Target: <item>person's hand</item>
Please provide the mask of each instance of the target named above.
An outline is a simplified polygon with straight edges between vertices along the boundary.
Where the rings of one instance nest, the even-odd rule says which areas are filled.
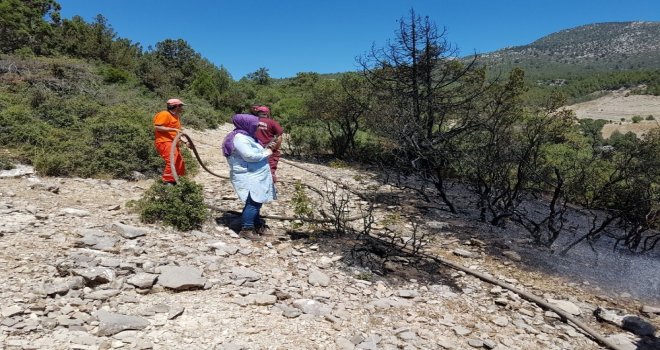
[[[263,154],[266,158],[267,157],[271,156],[273,152],[272,149],[268,148],[266,148],[265,150],[264,148]]]

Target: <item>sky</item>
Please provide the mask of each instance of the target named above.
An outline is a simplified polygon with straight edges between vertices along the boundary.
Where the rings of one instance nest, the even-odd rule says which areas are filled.
[[[236,80],[265,66],[272,78],[293,77],[299,72],[335,73],[358,70],[356,58],[366,53],[372,46],[381,47],[389,40],[394,40],[400,18],[406,17],[411,9],[434,22],[438,28],[446,30],[446,39],[458,49],[460,56],[493,51],[506,47],[528,44],[546,35],[562,30],[593,23],[635,21],[660,21],[660,0],[374,0],[182,0],[56,0],[62,5],[61,14],[65,19],[78,15],[90,23],[97,14],[103,15],[119,36],[141,44],[144,49],[166,39],[184,39],[194,49],[217,66],[226,68]]]

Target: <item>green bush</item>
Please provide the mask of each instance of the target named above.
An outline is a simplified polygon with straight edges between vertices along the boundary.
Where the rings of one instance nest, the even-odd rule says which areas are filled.
[[[10,170],[14,168],[16,168],[15,167],[11,160],[8,158],[4,156],[0,155],[0,170]]]
[[[648,115],[646,118],[647,121],[650,121],[655,120],[654,116],[652,115]]]
[[[176,186],[165,186],[159,181],[155,181],[153,185],[146,191],[142,198],[135,203],[135,207],[139,212],[141,220],[146,223],[152,223],[161,222],[182,231],[200,228],[205,220],[209,217],[209,213],[204,204],[203,197],[203,187],[190,180],[182,177]]]
[[[124,83],[129,80],[129,73],[121,69],[116,68],[112,67],[107,68],[101,71],[101,75],[103,76],[103,80],[107,83],[112,83],[110,84],[119,83]]]
[[[637,115],[632,117],[632,122],[634,123],[638,123],[644,119],[641,116]]]

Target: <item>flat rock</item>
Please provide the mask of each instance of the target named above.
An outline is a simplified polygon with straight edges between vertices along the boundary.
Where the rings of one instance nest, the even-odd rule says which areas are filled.
[[[90,229],[80,231],[82,238],[76,242],[76,246],[81,246],[88,247],[92,249],[110,252],[116,251],[115,246],[118,240],[104,233],[103,231]]]
[[[141,330],[150,325],[149,321],[139,316],[132,316],[112,313],[102,310],[100,310],[96,313],[99,320],[99,328],[98,335],[105,336],[109,336],[127,330]]]
[[[158,284],[164,287],[176,290],[182,290],[199,288],[203,288],[206,282],[206,278],[201,277],[202,271],[196,268],[188,266],[161,266],[159,268],[160,274],[158,278]]]
[[[250,269],[245,267],[233,267],[231,271],[231,278],[239,280],[243,279],[252,282],[256,281],[260,279],[261,279],[261,274]]]
[[[476,253],[462,249],[454,249],[453,252],[453,254],[461,257],[472,258],[478,258],[480,254]]]
[[[572,315],[576,315],[576,316],[581,314],[581,310],[573,303],[569,301],[563,300],[548,299],[548,302],[555,305],[560,309]]]
[[[114,223],[111,225],[111,229],[116,232],[124,238],[129,239],[133,239],[139,237],[144,236],[148,233],[148,229],[144,228],[140,228],[120,223]]]
[[[126,282],[129,284],[143,289],[152,287],[159,275],[148,273],[138,273],[128,278]]]

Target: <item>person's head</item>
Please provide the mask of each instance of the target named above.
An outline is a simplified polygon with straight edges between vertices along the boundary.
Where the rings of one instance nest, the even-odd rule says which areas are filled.
[[[167,105],[167,110],[173,113],[173,114],[180,115],[183,110],[183,106],[186,106],[185,105],[180,99],[172,98],[173,99],[168,99],[166,103]]]
[[[266,106],[257,106],[255,110],[257,116],[263,118],[270,118],[270,109]]]
[[[250,110],[250,114],[255,115],[256,117],[257,113],[257,109],[262,105],[258,104],[253,104],[252,106],[251,104]]]
[[[253,115],[247,114],[237,114],[232,117],[232,122],[237,130],[241,130],[246,132],[253,137],[256,132],[259,122],[259,118]]]

